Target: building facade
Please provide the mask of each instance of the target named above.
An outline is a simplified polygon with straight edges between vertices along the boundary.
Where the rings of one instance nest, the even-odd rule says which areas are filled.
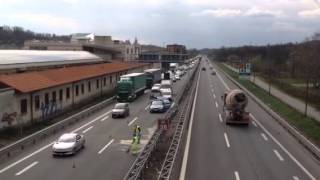
[[[87,66],[62,68],[36,72],[32,72],[0,76],[0,106],[2,109],[0,116],[0,129],[13,126],[31,123],[39,121],[43,121],[55,115],[69,110],[76,106],[105,95],[114,92],[117,82],[121,75],[136,72],[143,72],[143,70],[150,68],[150,64],[128,63],[107,63],[107,64],[85,65]]]
[[[170,44],[172,45],[167,45],[167,51],[171,54],[185,54],[187,53],[186,46],[177,44]]]

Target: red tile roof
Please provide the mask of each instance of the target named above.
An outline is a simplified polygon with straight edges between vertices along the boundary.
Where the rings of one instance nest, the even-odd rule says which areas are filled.
[[[2,75],[0,77],[0,82],[9,86],[21,92],[26,93],[43,89],[65,84],[75,82],[81,80],[95,77],[127,70],[139,67],[142,67],[148,65],[144,63],[106,63],[102,64],[89,65],[73,67],[61,68],[41,71],[22,73],[18,74]]]

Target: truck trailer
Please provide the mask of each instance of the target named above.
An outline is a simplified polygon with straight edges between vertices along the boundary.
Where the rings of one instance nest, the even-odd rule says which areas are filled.
[[[117,83],[117,99],[119,102],[123,102],[132,101],[138,97],[139,95],[143,94],[145,89],[146,89],[146,81],[147,77],[146,77],[145,73],[133,73],[125,75],[124,75],[120,77],[120,79]]]
[[[146,87],[147,89],[151,89],[154,84],[160,82],[161,80],[161,70],[159,69],[146,69],[148,70],[144,70],[144,71],[146,75]]]

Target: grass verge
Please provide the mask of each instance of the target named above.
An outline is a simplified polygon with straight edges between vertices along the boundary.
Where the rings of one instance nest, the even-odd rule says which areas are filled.
[[[246,88],[278,114],[283,118],[290,124],[295,127],[303,134],[314,142],[315,144],[320,145],[320,123],[313,119],[314,118],[306,117],[300,112],[288,105],[272,95],[269,95],[268,92],[262,89],[254,84],[248,80],[240,79],[238,78],[238,74],[231,70],[229,68],[222,64],[218,64],[219,67],[225,72]]]

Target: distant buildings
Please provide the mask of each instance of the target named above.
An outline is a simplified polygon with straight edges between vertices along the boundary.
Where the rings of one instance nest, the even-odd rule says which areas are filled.
[[[167,45],[167,51],[171,54],[187,54],[187,51],[185,46],[184,45],[174,44],[170,44],[172,45]]]
[[[76,33],[71,35],[71,39],[70,42],[54,41],[38,41],[40,40],[25,41],[24,45],[24,49],[31,50],[46,50],[69,51],[79,51],[83,50],[88,51],[97,55],[101,57],[106,60],[128,61],[137,60],[141,51],[141,46],[136,38],[132,44],[129,40],[124,41],[118,40],[112,40],[112,36],[104,36],[96,35],[92,33]]]

